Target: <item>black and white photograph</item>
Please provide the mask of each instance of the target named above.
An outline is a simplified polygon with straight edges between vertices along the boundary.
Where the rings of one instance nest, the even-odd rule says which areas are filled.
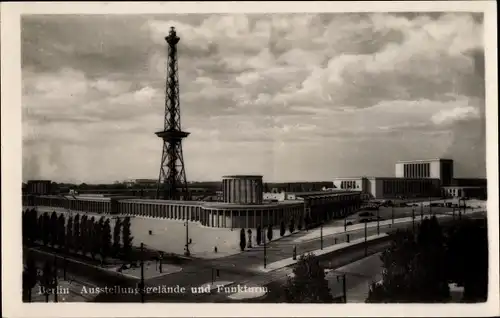
[[[486,42],[496,40],[486,36],[486,2],[482,10],[412,10],[400,2],[399,10],[290,12],[244,10],[245,6],[234,12],[171,12],[166,5],[158,11],[105,13],[119,6],[92,4],[95,12],[19,14],[19,76],[1,80],[18,82],[19,115],[7,117],[13,106],[2,103],[2,123],[20,118],[18,160],[9,209],[10,231],[21,233],[14,249],[19,255],[17,301],[23,306],[52,303],[134,303],[139,309],[148,304],[248,304],[248,316],[257,304],[337,304],[335,308],[355,304],[463,304],[480,306],[493,303],[498,315],[498,158],[488,153],[497,146],[497,100],[488,100],[498,82],[487,82],[487,70],[493,66],[485,53]],[[2,130],[2,151],[9,135]],[[2,159],[2,175],[10,167]],[[8,194],[2,181],[3,198]]]

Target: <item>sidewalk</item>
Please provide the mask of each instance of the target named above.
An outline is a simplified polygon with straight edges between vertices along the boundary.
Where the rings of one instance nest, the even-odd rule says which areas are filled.
[[[341,243],[323,248],[325,249],[314,250],[307,253],[312,253],[318,256],[330,253],[335,251],[344,249],[348,247],[357,245],[365,242],[365,237],[356,239],[348,243],[346,242]],[[260,266],[256,268],[259,271],[267,273],[279,269],[293,265],[297,263],[301,255],[297,255],[297,261],[292,258],[288,258],[275,262],[268,264],[266,267]],[[388,234],[384,233],[379,235],[373,235],[366,238],[366,241],[372,241],[384,237],[388,236]]]
[[[129,268],[125,269],[120,272],[118,270],[121,265],[107,266],[99,266],[82,261],[77,259],[70,256],[66,256],[65,259],[71,262],[80,264],[106,272],[120,275],[124,277],[128,277],[134,279],[140,279],[140,267],[134,268]],[[146,280],[163,276],[168,275],[182,271],[183,269],[182,267],[170,264],[162,263],[162,274],[159,270],[159,265],[152,261],[146,261],[144,264],[144,276],[145,280]],[[55,255],[52,253],[33,247],[29,248],[35,250],[39,253],[50,255]],[[64,256],[55,254],[57,257],[58,259],[63,260]]]
[[[364,229],[365,223],[356,224],[347,226],[347,231],[344,231],[344,226],[337,226],[323,227],[323,237],[336,234],[347,233],[354,231],[358,231]],[[310,230],[308,234],[304,235],[293,240],[292,242],[297,243],[314,240],[318,239],[321,235],[321,228],[315,228],[314,230]],[[399,224],[408,223],[412,222],[412,217],[406,217],[402,218],[398,218],[394,219],[394,224]],[[379,226],[387,226],[393,224],[391,220],[384,220],[379,222]],[[377,227],[377,222],[375,221],[366,224],[367,228],[372,228]],[[434,215],[438,218],[451,217],[453,212],[448,212],[450,213],[446,215],[440,214]],[[420,223],[421,219],[420,214],[415,214],[415,221]],[[467,214],[477,213],[485,211],[477,211],[467,211],[466,215]],[[456,216],[458,216],[458,212],[455,212]],[[424,218],[430,216],[424,215]]]

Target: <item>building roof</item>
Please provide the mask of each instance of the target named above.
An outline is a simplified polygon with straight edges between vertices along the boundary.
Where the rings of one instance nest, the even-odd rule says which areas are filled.
[[[303,200],[289,200],[277,202],[268,202],[260,204],[247,204],[231,203],[219,202],[197,201],[182,201],[166,200],[144,199],[129,199],[127,200],[122,200],[122,202],[135,203],[140,203],[166,205],[176,205],[197,206],[201,206],[207,208],[216,208],[225,209],[236,208],[240,209],[244,208],[251,209],[257,209],[291,205],[303,203]]]
[[[300,192],[290,192],[288,193],[293,194],[297,197],[303,197],[320,196],[324,196],[339,195],[346,194],[359,193],[359,191],[353,191],[346,189],[340,189],[336,190],[320,191]]]
[[[341,180],[339,181],[345,180],[350,181],[348,180],[365,179],[371,179],[394,180],[440,180],[437,178],[413,178],[395,177],[393,176],[389,177],[385,177],[377,176],[379,177],[371,176],[360,176],[356,177],[348,177],[350,178],[344,177],[334,178],[334,180]]]
[[[283,206],[287,206],[294,205],[303,204],[303,200],[288,200],[284,201],[272,202],[267,202],[260,204],[242,204],[236,203],[214,202],[203,202],[203,207],[206,208],[229,209],[233,208],[240,209],[258,209],[275,208]]]
[[[440,158],[435,158],[433,159],[424,159],[406,160],[398,160],[397,163],[408,163],[425,162],[442,161],[453,161],[452,159]]]
[[[225,176],[221,177],[223,178],[263,178],[263,176],[261,175],[227,175]]]

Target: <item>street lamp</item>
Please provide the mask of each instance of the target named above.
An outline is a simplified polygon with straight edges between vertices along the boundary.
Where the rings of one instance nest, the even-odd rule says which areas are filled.
[[[367,222],[365,222],[364,230],[365,242],[364,247],[365,245],[365,258],[367,255]]]
[[[186,221],[184,225],[186,229],[186,237],[185,250],[184,255],[188,257],[190,256],[189,244],[191,243],[189,239],[189,223],[187,218]]]
[[[141,241],[140,250],[140,260],[141,276],[139,285],[139,289],[141,298],[141,303],[144,303],[144,290],[145,286],[144,279],[144,245]]]
[[[264,232],[262,236],[263,236],[264,250],[264,260],[263,258],[264,264],[264,268],[266,268],[266,257],[267,259],[266,252],[266,237],[265,233],[266,235],[265,231],[262,232]]]
[[[416,209],[412,208],[412,222],[413,234],[415,231],[415,210]]]
[[[66,207],[68,214],[69,215],[67,216],[72,217],[72,211],[70,207],[71,206],[70,204],[71,200],[67,197],[61,194],[59,194],[60,197],[66,200],[67,204],[67,209]]]
[[[57,257],[55,253],[54,254],[54,267],[53,272],[54,278],[53,276],[54,286],[54,302],[58,303],[58,296],[57,292],[58,282],[58,276],[57,261]]]
[[[431,197],[429,197],[429,217],[433,216],[432,215],[432,206]]]
[[[321,222],[320,227],[320,236],[321,250],[323,250],[323,222]]]
[[[392,224],[393,226],[394,224],[394,204],[393,202],[391,209]]]

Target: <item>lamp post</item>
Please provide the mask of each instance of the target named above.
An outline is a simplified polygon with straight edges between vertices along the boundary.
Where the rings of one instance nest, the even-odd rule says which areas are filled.
[[[412,208],[412,223],[413,233],[415,233],[415,210],[416,209]]]
[[[365,258],[367,255],[367,222],[365,222],[364,231],[365,240],[364,242],[365,244],[364,243],[365,251]]]
[[[184,225],[186,229],[186,233],[185,231],[186,237],[185,250],[184,255],[188,257],[190,256],[189,243],[190,245],[189,236],[189,223],[187,218],[186,221]]]
[[[343,274],[339,276],[336,276],[338,283],[340,276],[342,279],[342,283],[343,299],[342,299],[344,303],[347,303],[346,283],[346,274]]]
[[[144,303],[145,294],[144,291],[144,250],[144,245],[145,244],[141,243],[140,248],[140,260],[141,276],[139,285],[139,289],[141,298],[141,303]]]
[[[394,225],[394,205],[392,205],[391,210],[392,225]]]
[[[432,206],[431,197],[429,197],[429,217],[433,216],[432,215]]]
[[[321,222],[320,227],[320,236],[321,250],[323,250],[323,222]]]
[[[57,261],[57,257],[55,253],[54,256],[54,267],[53,272],[54,278],[53,276],[54,284],[54,302],[57,303],[58,301],[57,286],[58,288],[58,276]]]
[[[65,200],[66,200],[67,204],[67,207],[66,207],[68,214],[69,217],[72,217],[72,212],[70,202],[72,201],[69,198],[61,194],[58,195]]]
[[[266,238],[265,231],[262,231],[265,233],[261,236],[263,236],[264,250],[264,258],[263,260],[264,264],[264,268],[266,268],[266,257],[267,259],[266,252]]]

